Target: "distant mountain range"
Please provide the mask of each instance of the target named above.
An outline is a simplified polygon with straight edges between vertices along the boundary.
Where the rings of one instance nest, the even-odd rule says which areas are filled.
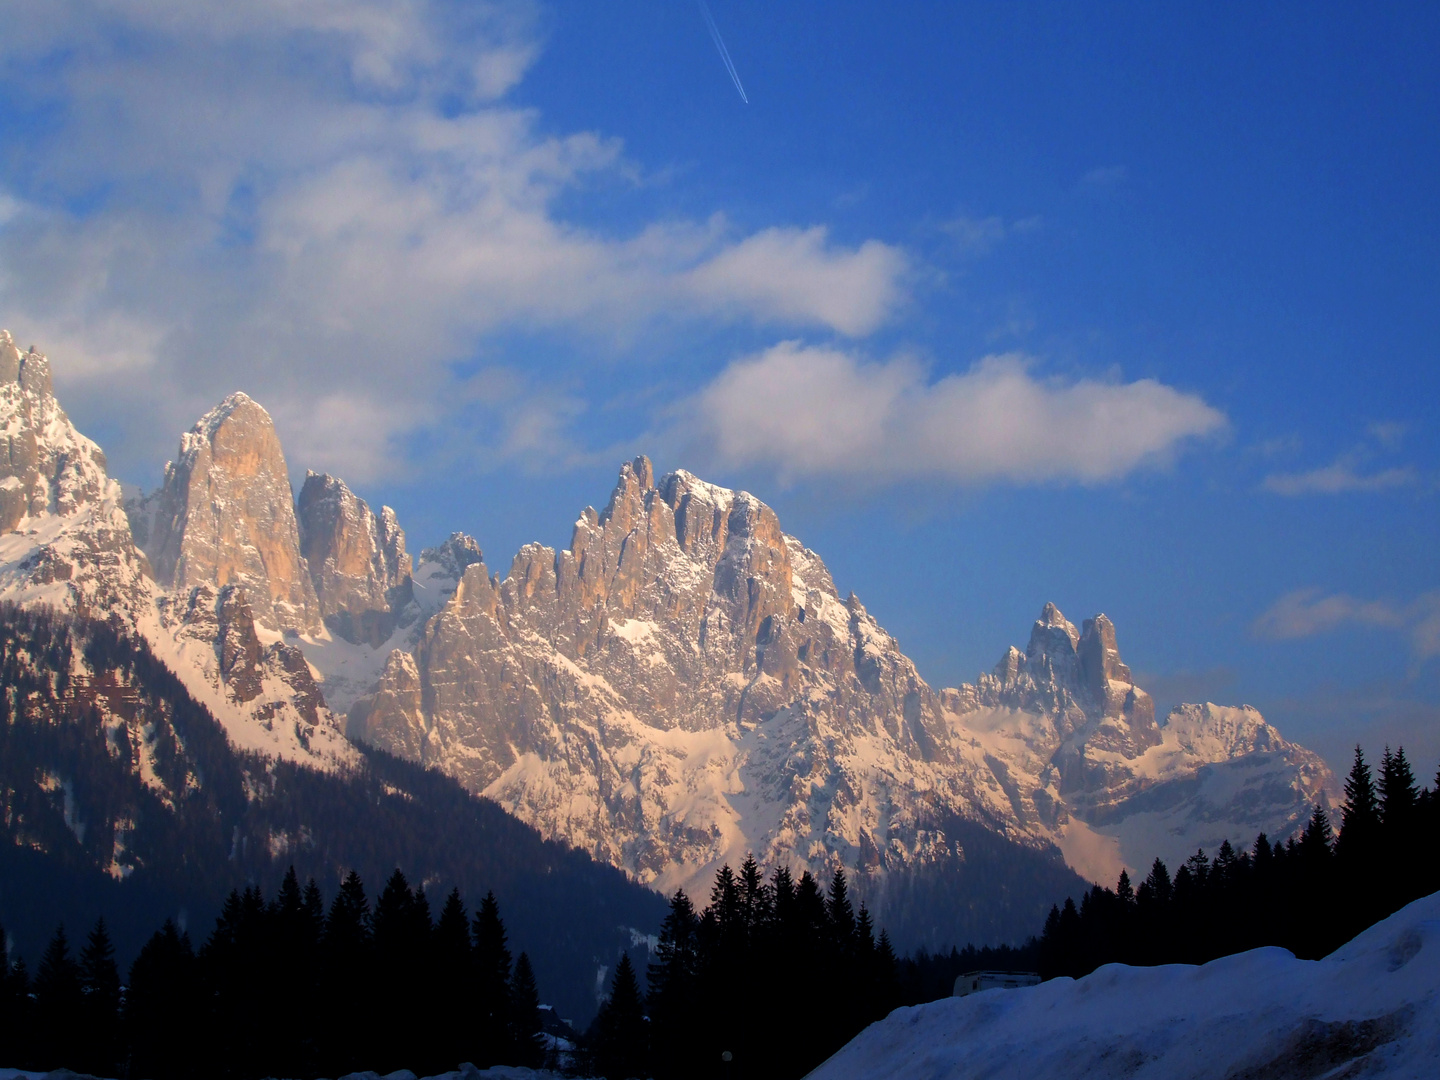
[[[412,558],[393,510],[375,511],[337,478],[309,473],[296,500],[279,440],[266,410],[242,393],[230,396],[185,433],[157,491],[124,501],[98,447],[75,430],[52,395],[48,359],[0,334],[0,418],[9,448],[0,459],[0,598],[108,620],[153,652],[224,731],[232,750],[339,776],[364,764],[363,746],[442,771],[540,831],[657,888],[705,892],[715,867],[746,856],[827,876],[842,865],[901,947],[1017,937],[1036,930],[1050,903],[1074,889],[1075,874],[1111,881],[1122,867],[1183,858],[1199,846],[1290,834],[1337,789],[1322,759],[1285,739],[1252,708],[1185,704],[1157,723],[1152,701],[1120,660],[1114,625],[1102,614],[1076,627],[1046,604],[1024,651],[1014,648],[973,684],[934,690],[853,593],[841,596],[821,558],[783,530],[773,510],[751,494],[713,486],[682,470],[657,478],[645,457],[625,464],[604,511],[582,511],[568,551],[527,544],[502,576],[491,573],[475,540],[461,534]],[[115,875],[141,858],[127,847],[112,852]]]

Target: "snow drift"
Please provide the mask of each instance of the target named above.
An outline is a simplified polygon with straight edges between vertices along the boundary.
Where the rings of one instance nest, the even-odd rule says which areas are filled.
[[[1320,961],[1300,961],[1284,949],[1267,947],[1222,958],[1201,966],[1173,965],[1145,968],[1110,964],[1079,980],[1060,978],[1032,988],[988,991],[897,1010],[864,1031],[811,1074],[811,1080],[1008,1078],[1174,1080],[1335,1077],[1404,1078],[1440,1075],[1440,897],[1440,892],[1412,903]]]

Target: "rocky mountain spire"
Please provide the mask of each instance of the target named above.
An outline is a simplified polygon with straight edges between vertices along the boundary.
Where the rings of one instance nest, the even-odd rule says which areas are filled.
[[[243,587],[257,623],[271,629],[313,630],[320,625],[319,603],[301,551],[291,487],[279,438],[267,411],[243,393],[231,394],[181,438],[178,458],[166,466],[163,489],[136,515],[149,519],[136,529],[161,586],[183,592],[201,583],[217,589],[233,583]]]
[[[85,505],[97,504],[108,495],[111,482],[106,473],[105,456],[97,445],[77,432],[53,396],[50,364],[46,356],[31,348],[22,354],[8,331],[0,330],[0,532],[14,530],[22,519],[49,513],[69,516]]]
[[[316,592],[319,614],[331,629],[351,642],[365,642],[377,647],[390,637],[397,625],[399,614],[412,598],[411,558],[406,552],[404,535],[392,509],[384,506],[378,516],[337,477],[309,472],[296,504],[301,548]]]

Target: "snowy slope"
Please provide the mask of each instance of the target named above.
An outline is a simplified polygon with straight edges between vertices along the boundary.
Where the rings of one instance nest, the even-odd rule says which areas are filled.
[[[989,991],[899,1010],[868,1028],[810,1075],[811,1080],[883,1080],[887,1078],[1059,1080],[1203,1080],[1227,1077],[1320,1077],[1415,1078],[1440,1076],[1440,893],[1417,901],[1368,930],[1322,961],[1300,961],[1281,948],[1263,948],[1217,960],[1203,966],[1173,965],[1149,968],[1107,965],[1079,981],[1063,978],[1026,989]]]

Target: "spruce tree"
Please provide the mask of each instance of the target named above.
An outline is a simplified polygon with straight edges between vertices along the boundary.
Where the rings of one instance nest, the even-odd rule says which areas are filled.
[[[1345,803],[1341,811],[1341,833],[1338,850],[1342,856],[1349,858],[1361,854],[1365,844],[1373,843],[1380,819],[1376,788],[1369,767],[1364,758],[1362,746],[1356,744],[1353,764],[1344,786]]]
[[[416,1038],[423,1025],[423,1000],[412,989],[425,983],[425,969],[428,958],[431,928],[427,907],[411,889],[403,872],[397,868],[391,875],[376,902],[372,921],[375,964],[376,1007],[388,1020],[376,1030],[376,1070],[384,1073],[422,1063],[414,1060],[421,1049]]]
[[[1416,781],[1402,745],[1392,756],[1387,745],[1384,754],[1379,782],[1380,814],[1381,821],[1387,833],[1408,828],[1412,817],[1418,796]]]
[[[1166,866],[1162,860],[1156,858],[1144,884],[1148,889],[1148,893],[1151,901],[1158,906],[1168,905],[1173,896],[1173,884]]]
[[[1118,879],[1116,892],[1117,898],[1127,909],[1133,907],[1136,901],[1135,893],[1126,870],[1122,869]]]
[[[511,957],[508,949],[505,930],[493,892],[488,892],[475,916],[473,925],[475,972],[477,1057],[475,1063],[483,1068],[491,1064],[507,1064],[512,1055],[510,1008]]]
[[[773,900],[770,891],[765,884],[753,854],[747,854],[739,876],[740,902],[747,931],[753,935],[755,931],[770,919]]]
[[[473,1060],[473,1027],[475,1019],[473,961],[468,915],[457,887],[448,895],[435,928],[435,944],[436,970],[434,980],[434,998],[436,1005],[436,1036],[435,1056],[438,1070],[454,1070],[462,1061]]]
[[[80,955],[79,974],[83,998],[83,1005],[78,1028],[80,1050],[78,1071],[101,1076],[114,1075],[119,1057],[120,976],[114,957],[114,951],[103,917],[97,920]]]
[[[513,1048],[513,1064],[524,1067],[538,1068],[544,1063],[545,1047],[538,989],[528,954],[522,951],[516,960],[510,990],[510,1041]]]
[[[83,1004],[83,995],[79,968],[70,952],[68,940],[62,924],[57,929],[41,958],[33,984],[36,1007],[36,1026],[37,1058],[43,1066],[52,1070],[63,1067],[74,1067],[78,1062],[72,1033]]]
[[[826,905],[826,914],[835,942],[842,952],[847,953],[853,949],[855,936],[855,919],[853,909],[849,899],[846,877],[843,867],[839,867],[834,872]]]
[[[1317,803],[1302,835],[1299,845],[1301,856],[1313,867],[1324,867],[1332,853],[1332,833],[1328,816],[1322,803]]]
[[[700,966],[699,920],[686,893],[680,888],[671,899],[669,911],[662,923],[657,948],[647,970],[648,994],[647,1003],[652,1025],[652,1044],[655,1067],[661,1076],[683,1075],[694,1046]]]
[[[595,1023],[594,1053],[596,1074],[616,1078],[643,1077],[648,1073],[648,1035],[643,1007],[634,970],[628,956],[622,954],[612,982],[610,993],[600,1010]]]
[[[346,876],[329,909],[321,941],[320,1052],[327,1073],[333,1070],[336,1075],[370,1067],[372,1032],[363,1012],[352,1005],[356,988],[369,985],[374,976],[372,953],[372,921],[369,903],[360,876],[352,869]]]
[[[30,1045],[33,1025],[30,1018],[29,979],[23,961],[18,957],[10,957],[9,940],[0,926],[0,1055],[0,1059],[15,1063],[9,1067],[31,1068]]]
[[[125,1025],[130,1052],[129,1075],[157,1080],[184,1080],[201,1074],[204,1063],[213,1060],[214,1046],[207,1045],[209,1036],[201,1006],[202,997],[196,959],[188,936],[179,932],[173,920],[167,920],[163,928],[151,937],[131,967],[125,1004]]]

